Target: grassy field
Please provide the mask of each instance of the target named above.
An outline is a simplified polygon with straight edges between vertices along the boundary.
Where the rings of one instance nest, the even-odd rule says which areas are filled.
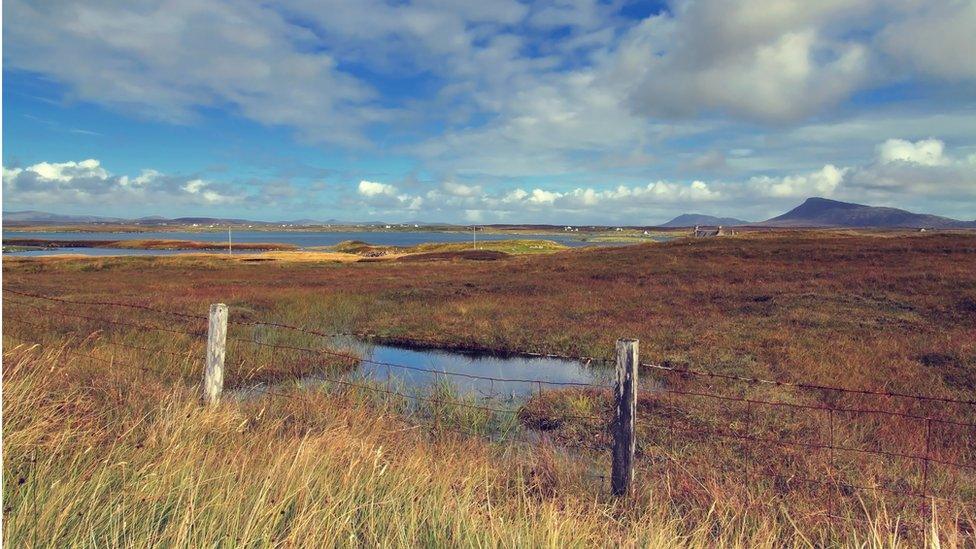
[[[239,243],[232,246],[237,258],[230,254],[225,256],[228,246],[226,242],[209,242],[159,239],[95,240],[21,239],[4,239],[4,250],[9,252],[39,249],[80,248],[143,250],[171,250],[193,252],[214,252],[225,260],[255,260],[263,257],[268,260],[275,261],[291,259],[295,261],[318,261],[335,259],[341,262],[347,262],[361,258],[391,260],[412,256],[424,256],[440,259],[463,258],[474,259],[498,259],[510,255],[517,255],[550,253],[567,249],[565,245],[548,240],[530,240],[522,239],[478,242],[476,247],[471,243],[428,243],[411,246],[376,245],[360,241],[346,241],[336,245],[301,248],[295,245],[278,243]],[[268,252],[263,256],[254,256],[258,252]],[[75,257],[83,254],[66,253]],[[480,254],[472,254],[468,252],[488,252]]]
[[[202,340],[182,334],[144,332],[105,319],[192,331],[203,329],[202,321],[81,305],[58,305],[4,293],[4,541],[11,544],[186,545],[513,545],[788,546],[793,545],[962,546],[973,541],[971,508],[938,504],[937,534],[902,524],[921,519],[919,501],[884,497],[875,491],[829,494],[779,477],[836,474],[841,482],[914,490],[922,473],[912,460],[859,458],[676,435],[675,427],[702,432],[730,427],[757,435],[823,441],[827,426],[824,416],[782,410],[765,411],[693,397],[679,403],[650,393],[639,406],[641,467],[634,496],[617,502],[593,473],[607,471],[606,431],[581,421],[539,422],[565,412],[606,416],[610,403],[602,392],[548,391],[527,402],[513,431],[523,435],[527,426],[544,426],[548,442],[525,447],[455,434],[449,427],[487,434],[501,421],[488,413],[449,406],[415,407],[359,390],[330,386],[310,392],[284,386],[285,398],[264,397],[202,410],[192,389],[201,372]],[[794,232],[506,257],[499,261],[241,262],[206,256],[4,260],[4,287],[77,300],[107,299],[200,315],[218,300],[231,306],[231,320],[274,320],[325,332],[373,332],[391,340],[449,347],[610,357],[617,337],[640,337],[643,361],[730,374],[968,399],[976,392],[976,238],[969,234],[885,235]],[[973,407],[667,377],[645,370],[645,385],[831,407],[871,408],[975,422]],[[232,343],[228,351],[228,387],[345,370],[350,363]],[[840,414],[829,427],[835,443],[915,454],[926,440],[918,422]],[[945,427],[928,437],[941,458],[976,464],[974,433]],[[934,466],[926,482],[956,499],[973,500],[976,477]],[[231,336],[295,346],[322,345],[312,335],[231,324]],[[836,514],[866,522],[824,519],[826,501]]]
[[[548,240],[537,240],[515,239],[513,240],[491,240],[474,243],[469,242],[459,243],[429,243],[412,246],[388,246],[374,245],[360,241],[347,241],[331,247],[325,248],[342,253],[349,253],[367,257],[400,256],[414,254],[447,253],[470,251],[486,251],[512,255],[549,253],[566,250],[567,246]]]

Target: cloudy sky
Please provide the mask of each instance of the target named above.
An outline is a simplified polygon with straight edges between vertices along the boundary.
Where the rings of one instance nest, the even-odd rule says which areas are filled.
[[[976,211],[976,0],[676,0],[664,3],[609,1],[422,0],[417,2],[286,0],[272,3],[228,0],[42,2],[6,0],[3,13],[3,208],[106,215],[212,215],[271,220],[307,218],[352,220],[654,224],[688,211],[760,220],[777,214],[813,195],[974,219]]]

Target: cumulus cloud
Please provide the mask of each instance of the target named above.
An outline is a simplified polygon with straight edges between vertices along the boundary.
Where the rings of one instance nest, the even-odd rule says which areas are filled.
[[[362,173],[335,193],[378,210],[429,209],[487,217],[489,208],[581,211],[605,206],[608,215],[695,200],[743,205],[757,197],[784,201],[804,194],[905,193],[920,189],[944,196],[964,196],[973,178],[965,154],[923,141],[883,141],[892,136],[940,135],[954,146],[973,146],[972,118],[976,5],[967,1],[847,0],[674,0],[641,21],[623,17],[618,1],[481,1],[289,0],[273,3],[180,0],[125,3],[9,0],[5,5],[4,62],[10,70],[31,72],[57,83],[67,100],[90,102],[132,115],[186,124],[214,110],[296,133],[301,138],[339,148],[377,147],[416,161],[417,171],[445,181],[428,190],[374,181],[388,175]],[[242,193],[199,177],[183,178],[152,172],[114,176],[82,161],[4,169],[4,185],[15,180],[20,197],[63,186],[59,199],[159,192],[198,204],[230,204]],[[909,110],[883,91],[894,85],[922,95]],[[299,200],[286,186],[253,196]],[[878,146],[873,161],[854,157]]]
[[[383,195],[390,196],[395,196],[397,192],[396,187],[392,185],[364,180],[361,180],[358,186],[358,192],[365,197],[374,197]]]
[[[377,207],[390,209],[415,211],[420,209],[424,202],[423,197],[399,193],[398,188],[393,185],[384,183],[361,180],[358,186],[358,193],[363,199],[365,204],[372,207]]]
[[[143,170],[138,176],[114,175],[105,169],[97,159],[59,163],[41,162],[25,167],[3,167],[3,190],[6,205],[53,209],[85,206],[103,208],[132,208],[150,203],[157,207],[175,205],[186,207],[235,204],[244,201],[245,195],[226,186],[202,179],[168,176],[154,170]]]
[[[432,214],[452,216],[462,211],[468,221],[498,222],[505,221],[566,223],[570,222],[650,224],[663,221],[679,213],[704,209],[757,219],[796,205],[800,200],[813,196],[913,207],[918,206],[917,196],[927,196],[937,200],[954,200],[963,205],[976,199],[976,155],[951,154],[943,141],[932,138],[914,141],[892,138],[876,145],[874,157],[855,165],[841,166],[829,163],[818,169],[785,175],[758,175],[739,180],[692,181],[688,182],[660,180],[640,185],[589,186],[564,189],[537,187],[518,187],[502,191],[487,192],[474,185],[466,185],[463,193],[444,192],[453,186],[442,185],[445,190],[433,189],[424,194],[424,209]],[[387,185],[386,211],[392,213],[403,210],[413,197]],[[962,217],[973,217],[963,209]]]
[[[875,147],[875,156],[860,164],[842,167],[829,164],[813,172],[775,177],[771,176],[758,176],[750,178],[741,190],[740,199],[797,199],[810,196],[822,196],[867,203],[891,205],[924,210],[937,206],[943,214],[953,214],[969,220],[973,217],[972,205],[976,198],[976,154],[950,153],[942,139],[929,138],[913,141],[891,137]]]
[[[526,189],[520,187],[500,192],[469,192],[463,195],[454,194],[433,189],[422,197],[399,193],[395,188],[390,192],[367,195],[360,193],[366,205],[383,208],[390,213],[413,209],[415,201],[422,200],[425,211],[451,215],[464,211],[464,218],[470,221],[533,220],[557,220],[561,216],[568,218],[638,219],[656,215],[665,209],[679,205],[720,200],[724,194],[707,183],[698,180],[687,184],[664,181],[657,181],[643,185],[634,186],[620,185],[607,189],[579,187],[566,190],[546,189],[538,187]],[[384,198],[376,200],[379,194]],[[467,186],[472,189],[478,186]]]
[[[963,1],[902,2],[895,0],[747,0],[730,3],[723,0],[676,0],[669,12],[629,31],[643,36],[641,53],[631,52],[642,57],[641,83],[631,96],[640,112],[661,116],[683,117],[719,112],[748,119],[778,123],[795,121],[827,110],[861,90],[882,87],[896,81],[924,80],[934,77],[959,83],[976,79],[976,62],[970,52],[976,49],[976,3]]]
[[[913,142],[901,139],[889,139],[878,146],[878,162],[887,163],[899,161],[912,163],[924,166],[938,166],[947,164],[949,159],[944,156],[944,143],[940,140],[931,138]]]
[[[762,196],[777,198],[799,198],[813,196],[831,196],[842,182],[849,168],[838,168],[830,163],[819,170],[808,174],[792,175],[781,177],[758,176],[751,178],[748,182],[748,187]]]
[[[921,199],[934,199],[955,200],[965,207],[966,202],[976,199],[976,155],[950,154],[941,140],[930,138],[913,142],[900,139],[890,139],[878,146],[877,157],[873,163],[854,168],[845,182],[851,192],[871,196],[888,195],[915,196]]]
[[[99,161],[91,159],[78,162],[71,161],[62,163],[41,162],[27,168],[26,171],[38,179],[62,183],[78,179],[93,178],[105,181],[109,174],[101,167]],[[25,170],[17,169],[9,170],[5,168],[4,175],[18,176]]]
[[[419,156],[434,168],[470,176],[520,177],[529,175],[553,176],[610,169],[640,175],[660,174],[671,142],[728,130],[738,120],[779,129],[832,111],[859,92],[889,85],[929,81],[933,71],[916,68],[908,58],[916,54],[884,46],[883,35],[911,37],[910,26],[924,27],[926,18],[956,12],[945,2],[930,2],[924,10],[913,3],[883,0],[830,0],[822,2],[758,0],[730,3],[720,0],[677,1],[669,9],[590,44],[585,63],[568,71],[560,69],[568,60],[550,66],[518,63],[509,54],[500,71],[483,70],[456,89],[478,89],[476,108],[488,111],[487,123],[452,128],[403,150]],[[925,44],[945,57],[974,65],[965,43],[954,48],[935,38]],[[724,172],[730,169],[715,157],[686,167]],[[958,125],[948,118],[929,128],[940,129]],[[866,127],[872,141],[885,135]],[[746,125],[747,140],[760,131]],[[971,41],[971,32],[958,41]],[[612,18],[602,22],[612,27]]]

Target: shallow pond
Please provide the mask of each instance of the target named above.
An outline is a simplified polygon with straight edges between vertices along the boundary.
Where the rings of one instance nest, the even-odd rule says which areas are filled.
[[[390,385],[394,389],[405,389],[412,393],[425,391],[447,383],[460,395],[479,398],[503,400],[521,400],[542,389],[547,390],[590,384],[610,385],[614,373],[613,368],[560,358],[522,356],[504,356],[430,349],[416,349],[397,346],[343,341],[343,347],[353,347],[362,359],[356,368],[346,375],[351,380],[368,380]],[[267,387],[262,385],[243,390],[245,394],[262,393]],[[323,379],[313,376],[299,381],[309,384],[321,383]]]

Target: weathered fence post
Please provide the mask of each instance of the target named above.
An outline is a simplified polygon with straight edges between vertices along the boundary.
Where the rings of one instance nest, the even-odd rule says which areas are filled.
[[[633,466],[636,444],[635,430],[636,398],[638,379],[638,339],[618,339],[616,343],[617,360],[616,411],[613,427],[612,482],[612,493],[618,497],[629,493],[633,477]]]
[[[203,382],[203,399],[208,404],[214,404],[218,402],[223,388],[223,373],[228,315],[228,309],[225,304],[219,303],[210,305],[206,363]]]

